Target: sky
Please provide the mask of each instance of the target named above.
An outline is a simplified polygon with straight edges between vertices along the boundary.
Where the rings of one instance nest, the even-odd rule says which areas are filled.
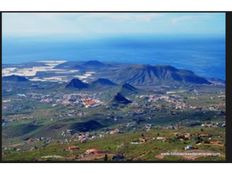
[[[3,13],[3,37],[24,37],[22,38],[30,37],[34,38],[43,37],[55,37],[88,38],[92,38],[100,36],[111,36],[136,34],[169,35],[187,35],[220,36],[224,36],[225,32],[225,13]]]
[[[203,75],[207,74],[213,77],[224,78],[225,66],[225,13],[2,13],[2,20],[3,50],[3,63],[18,63],[42,60],[93,60],[137,63],[158,64],[171,64],[177,67],[192,70]]]

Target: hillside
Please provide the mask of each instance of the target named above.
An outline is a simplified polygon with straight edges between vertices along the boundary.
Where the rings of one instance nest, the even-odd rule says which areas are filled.
[[[191,71],[185,70],[177,69],[171,66],[163,65],[164,66],[158,65],[159,66],[143,65],[129,65],[129,66],[121,70],[114,76],[114,80],[118,82],[124,83],[128,83],[134,85],[156,85],[162,83],[173,83],[171,82],[180,83],[201,84],[209,84],[211,83],[204,78],[198,76]]]
[[[127,105],[128,104],[133,102],[129,100],[121,94],[119,93],[117,93],[114,97],[112,102],[115,104],[123,104]]]
[[[5,81],[10,81],[21,82],[25,82],[29,81],[26,77],[15,75],[9,75],[11,76],[6,76],[2,77],[2,80]]]
[[[88,88],[89,85],[88,84],[83,82],[77,78],[72,79],[68,84],[67,84],[65,88],[72,88],[81,89]]]
[[[127,95],[135,94],[138,93],[138,89],[131,85],[127,83],[126,83],[122,85],[120,92],[121,94],[126,96]]]
[[[108,79],[102,78],[100,78],[96,80],[91,83],[91,86],[95,87],[99,87],[112,86],[116,86],[117,84]]]

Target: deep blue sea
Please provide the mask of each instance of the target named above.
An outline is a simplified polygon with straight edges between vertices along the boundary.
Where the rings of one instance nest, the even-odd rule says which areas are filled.
[[[125,37],[105,38],[92,40],[64,39],[30,39],[14,38],[3,39],[3,64],[21,63],[30,61],[49,60],[71,60],[73,61],[94,60],[109,62],[133,63],[144,64],[166,64],[174,66],[178,68],[186,69],[194,71],[197,74],[206,77],[211,77],[225,79],[225,38],[188,38],[190,39],[174,37],[172,38],[141,37],[143,36],[137,37]]]

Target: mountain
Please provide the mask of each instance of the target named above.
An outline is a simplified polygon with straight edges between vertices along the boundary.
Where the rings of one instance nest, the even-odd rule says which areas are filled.
[[[71,88],[82,89],[90,87],[89,86],[89,84],[83,82],[77,78],[72,79],[68,84],[67,84],[65,88]]]
[[[107,65],[99,61],[95,60],[91,60],[89,61],[88,61],[82,64],[82,66],[93,67],[104,67]]]
[[[69,61],[62,63],[56,66],[55,65],[55,69],[74,69],[74,67],[80,65],[80,62],[74,61]]]
[[[22,82],[26,82],[30,80],[22,76],[12,75],[9,76],[5,76],[1,79],[4,81],[9,81]]]
[[[120,92],[120,94],[124,95],[128,95],[135,94],[138,92],[138,89],[131,85],[127,83],[126,83],[122,85]]]
[[[89,61],[83,62],[71,61],[60,64],[55,67],[55,68],[60,69],[60,68],[63,69],[77,69],[81,71],[90,70],[94,69],[105,68],[110,67],[110,65],[108,64],[106,64],[96,60],[91,60]]]
[[[66,88],[72,88],[83,89],[91,87],[92,88],[97,88],[101,87],[99,88],[110,87],[118,85],[107,79],[101,78],[100,78],[94,81],[90,84],[82,82],[82,81],[77,78],[75,78],[71,80],[66,86]]]
[[[120,104],[128,104],[133,102],[124,97],[121,93],[117,93],[114,97],[113,99],[113,103]]]
[[[208,79],[209,82],[215,85],[225,85],[226,81],[221,79],[213,78]]]
[[[166,65],[159,65],[155,66],[147,65],[129,65],[129,66],[118,71],[118,73],[114,75],[113,80],[114,80],[120,83],[128,83],[134,85],[156,85],[162,83],[169,83],[171,84],[176,83],[180,83],[201,84],[209,84],[211,83],[204,78],[198,76],[191,71],[174,68],[174,67]]]
[[[97,87],[112,86],[116,86],[117,84],[108,79],[102,78],[100,78],[96,80],[91,83],[92,86]]]

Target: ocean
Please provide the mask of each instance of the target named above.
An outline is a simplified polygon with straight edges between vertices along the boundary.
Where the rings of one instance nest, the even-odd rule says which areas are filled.
[[[44,39],[18,38],[3,38],[3,64],[10,64],[44,60],[57,60],[78,61],[97,60],[107,62],[127,63],[144,64],[149,64],[153,65],[160,64],[166,64],[179,68],[191,70],[197,74],[204,77],[217,78],[225,80],[225,62],[226,58],[225,47],[225,38],[199,38],[201,37],[187,39],[183,37],[180,38],[176,37],[171,38],[139,36],[139,37],[134,36],[132,37],[119,37],[83,40],[73,39],[54,39],[48,38]]]

